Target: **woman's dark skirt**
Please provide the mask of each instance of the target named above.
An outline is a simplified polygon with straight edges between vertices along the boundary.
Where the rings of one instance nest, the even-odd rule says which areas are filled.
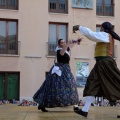
[[[78,104],[78,94],[76,86],[76,82],[71,72],[70,67],[68,64],[64,64],[58,63],[60,64],[56,64],[60,67],[61,72],[62,70],[62,74],[63,75],[59,76],[56,74],[51,75],[52,67],[48,74],[46,79],[43,83],[42,85],[34,95],[33,97],[34,101],[36,101],[40,106],[49,107],[49,108],[54,107],[60,107],[73,105]]]
[[[112,57],[108,57],[106,58],[97,60],[95,65],[90,74],[87,80],[87,81],[84,91],[83,96],[93,96],[104,97],[110,101],[113,101],[120,100],[120,71],[117,67],[117,65],[115,61]]]

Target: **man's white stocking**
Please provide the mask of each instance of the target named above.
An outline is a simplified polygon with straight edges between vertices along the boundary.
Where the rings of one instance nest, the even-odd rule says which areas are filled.
[[[84,107],[83,106],[82,111],[87,112],[88,112],[89,108],[90,108],[91,104],[93,101],[95,97],[93,96],[88,96],[87,95],[86,100]]]

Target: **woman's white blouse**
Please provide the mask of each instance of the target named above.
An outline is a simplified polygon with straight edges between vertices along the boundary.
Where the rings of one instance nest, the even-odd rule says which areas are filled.
[[[104,32],[94,32],[91,30],[89,28],[80,26],[79,29],[81,34],[82,34],[88,38],[89,39],[95,42],[102,42],[109,43],[109,37],[108,33]]]

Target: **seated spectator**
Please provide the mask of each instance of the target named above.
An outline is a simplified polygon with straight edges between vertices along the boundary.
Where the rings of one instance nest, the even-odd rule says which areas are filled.
[[[84,103],[81,99],[78,104],[78,106],[84,106]]]

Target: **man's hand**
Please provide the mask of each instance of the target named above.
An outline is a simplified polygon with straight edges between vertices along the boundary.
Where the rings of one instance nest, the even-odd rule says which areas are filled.
[[[75,25],[74,27],[73,25],[73,33],[75,33],[75,31],[79,30],[79,25]]]

